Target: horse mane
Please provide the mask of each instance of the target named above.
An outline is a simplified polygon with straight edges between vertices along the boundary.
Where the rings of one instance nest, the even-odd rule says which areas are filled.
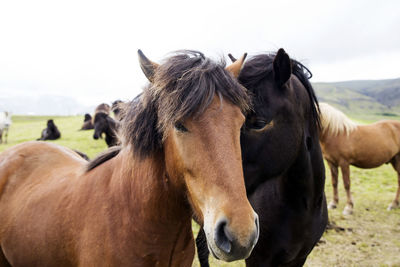
[[[248,60],[246,62],[238,78],[239,82],[247,88],[257,88],[254,85],[258,84],[261,80],[265,79],[270,76],[273,72],[273,63],[276,53],[267,53],[254,56]],[[313,88],[309,80],[312,76],[312,73],[301,63],[293,59],[290,59],[292,64],[292,74],[296,76],[305,88],[308,94],[310,101],[310,108],[312,116],[312,120],[320,130],[321,124],[319,113],[319,106],[317,98]]]
[[[330,105],[326,103],[319,103],[320,110],[321,122],[321,127],[322,133],[326,133],[333,136],[344,133],[348,135],[357,128],[358,125],[347,117],[344,113]]]
[[[109,149],[95,157],[93,160],[89,161],[86,167],[86,172],[88,172],[92,170],[103,163],[113,158],[118,155],[122,148],[119,146],[112,146],[114,147],[110,147]]]
[[[176,52],[157,68],[154,78],[153,83],[144,88],[143,93],[125,106],[124,115],[122,122],[121,137],[123,146],[131,146],[134,153],[143,158],[157,151],[161,151],[163,142],[167,136],[167,127],[192,116],[200,115],[210,104],[215,94],[221,98],[225,98],[233,104],[238,106],[244,113],[249,107],[249,97],[246,91],[232,76],[225,68],[225,62],[215,62],[207,58],[201,52],[184,50]]]

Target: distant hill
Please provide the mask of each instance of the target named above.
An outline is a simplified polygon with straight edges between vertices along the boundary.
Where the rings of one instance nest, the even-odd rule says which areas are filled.
[[[74,115],[88,113],[92,113],[95,107],[84,106],[74,99],[70,97],[59,96],[49,95],[43,95],[39,96],[24,96],[0,97],[0,111],[9,111],[14,114],[33,115]]]
[[[357,117],[368,115],[399,116],[400,116],[400,78],[396,79],[380,80],[369,80],[351,81],[328,83],[313,83],[313,85],[319,101],[329,103],[340,109],[347,114],[352,114]]]
[[[328,83],[312,83],[319,101],[329,103],[355,118],[393,116],[400,117],[400,78],[396,79],[380,80],[367,80],[351,81]],[[40,95],[42,96],[0,97],[0,111],[10,111],[14,114],[35,115],[74,115],[88,113],[93,113],[95,106],[85,106],[81,104],[75,99],[71,97],[48,95]]]

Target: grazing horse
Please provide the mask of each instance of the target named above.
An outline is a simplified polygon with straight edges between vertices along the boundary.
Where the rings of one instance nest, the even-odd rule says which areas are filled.
[[[57,127],[52,119],[51,119],[47,121],[47,128],[46,128],[42,130],[41,137],[36,140],[54,140],[59,139],[61,135]]]
[[[245,183],[248,197],[260,220],[260,235],[259,240],[251,255],[246,261],[246,266],[302,266],[308,255],[322,235],[327,223],[327,210],[324,192],[325,173],[321,151],[318,140],[319,119],[317,110],[318,104],[312,87],[308,80],[309,71],[300,63],[290,59],[282,48],[275,54],[262,54],[255,56],[246,62],[239,76],[239,82],[250,91],[252,96],[253,110],[246,115],[246,121],[241,133],[241,146]],[[204,232],[200,231],[196,242],[200,251],[198,251],[201,266],[208,266],[208,252],[203,242]]]
[[[6,111],[4,112],[0,112],[0,144],[4,143],[3,142],[3,135],[4,137],[4,142],[7,143],[9,127],[11,126],[12,122],[11,117],[11,113],[10,113]]]
[[[359,125],[349,119],[345,114],[326,103],[321,103],[320,107],[321,113],[322,125],[320,137],[320,141],[323,154],[329,166],[331,172],[333,191],[333,200],[329,203],[329,208],[336,208],[339,201],[338,190],[338,168],[341,168],[344,187],[347,195],[347,203],[342,213],[347,215],[352,213],[354,204],[352,198],[350,188],[350,165],[362,168],[375,168],[385,163],[391,163],[398,176],[398,187],[396,195],[392,203],[389,205],[388,210],[399,207],[400,187],[400,122],[393,120],[383,120],[367,125]]]
[[[94,128],[92,120],[92,116],[90,114],[86,113],[84,118],[84,122],[81,128],[81,130],[87,130],[94,129]]]
[[[95,114],[94,121],[94,131],[93,138],[96,140],[100,138],[102,138],[103,133],[106,135],[105,140],[108,146],[109,147],[119,145],[119,140],[117,134],[119,126],[119,122],[115,120],[105,113],[101,112]]]
[[[229,65],[226,69],[195,51],[182,51],[170,57],[160,65],[148,60],[139,49],[140,66],[151,83],[144,91],[139,100],[132,105],[127,106],[126,115],[122,123],[122,147],[114,147],[88,164],[79,156],[70,150],[57,145],[40,142],[31,142],[20,144],[0,154],[0,266],[191,266],[194,255],[194,243],[191,225],[193,215],[204,225],[210,250],[221,260],[230,261],[248,257],[258,238],[258,218],[247,199],[243,177],[240,144],[240,129],[244,121],[243,113],[249,108],[249,99],[246,90],[236,81],[231,73],[238,74],[242,63]]]

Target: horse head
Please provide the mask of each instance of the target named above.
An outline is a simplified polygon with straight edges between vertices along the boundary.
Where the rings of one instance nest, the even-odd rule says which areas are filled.
[[[245,119],[242,112],[248,109],[248,97],[245,90],[232,76],[239,73],[244,58],[237,63],[229,66],[225,69],[220,65],[206,58],[200,52],[186,51],[179,53],[160,65],[151,61],[139,50],[139,58],[142,70],[151,83],[136,102],[135,107],[125,115],[123,135],[126,143],[133,144],[134,152],[142,157],[146,157],[152,153],[159,153],[165,162],[166,179],[188,202],[189,214],[194,214],[198,222],[205,225],[208,245],[214,256],[222,260],[231,261],[248,257],[258,238],[258,216],[254,212],[247,199],[243,179],[240,144],[240,129]]]
[[[95,114],[94,119],[94,131],[93,138],[96,140],[100,138],[104,138],[101,136],[106,132],[109,127],[108,121],[107,119],[108,115],[107,114],[102,112],[99,112]]]

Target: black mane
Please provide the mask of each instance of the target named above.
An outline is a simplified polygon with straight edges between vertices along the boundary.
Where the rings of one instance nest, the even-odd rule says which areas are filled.
[[[122,122],[122,137],[124,146],[131,144],[135,153],[142,157],[147,156],[154,152],[161,150],[163,141],[166,137],[167,133],[166,129],[177,122],[186,118],[200,114],[206,109],[211,102],[215,94],[226,99],[246,112],[249,106],[249,99],[245,89],[235,80],[229,72],[225,70],[223,62],[217,63],[205,57],[202,53],[194,51],[180,51],[170,57],[162,64],[157,69],[153,83],[146,87],[139,99],[136,99],[126,106],[125,117]]]
[[[266,78],[273,74],[273,63],[276,53],[271,53],[267,54],[263,54],[255,56],[248,60],[246,62],[238,78],[241,84],[247,88],[253,88],[255,84],[258,84],[261,80]],[[312,119],[317,125],[320,129],[320,125],[319,108],[318,101],[313,88],[309,80],[312,76],[312,73],[301,63],[291,58],[292,68],[292,72],[300,81],[305,88],[307,92],[310,99],[311,107]]]

